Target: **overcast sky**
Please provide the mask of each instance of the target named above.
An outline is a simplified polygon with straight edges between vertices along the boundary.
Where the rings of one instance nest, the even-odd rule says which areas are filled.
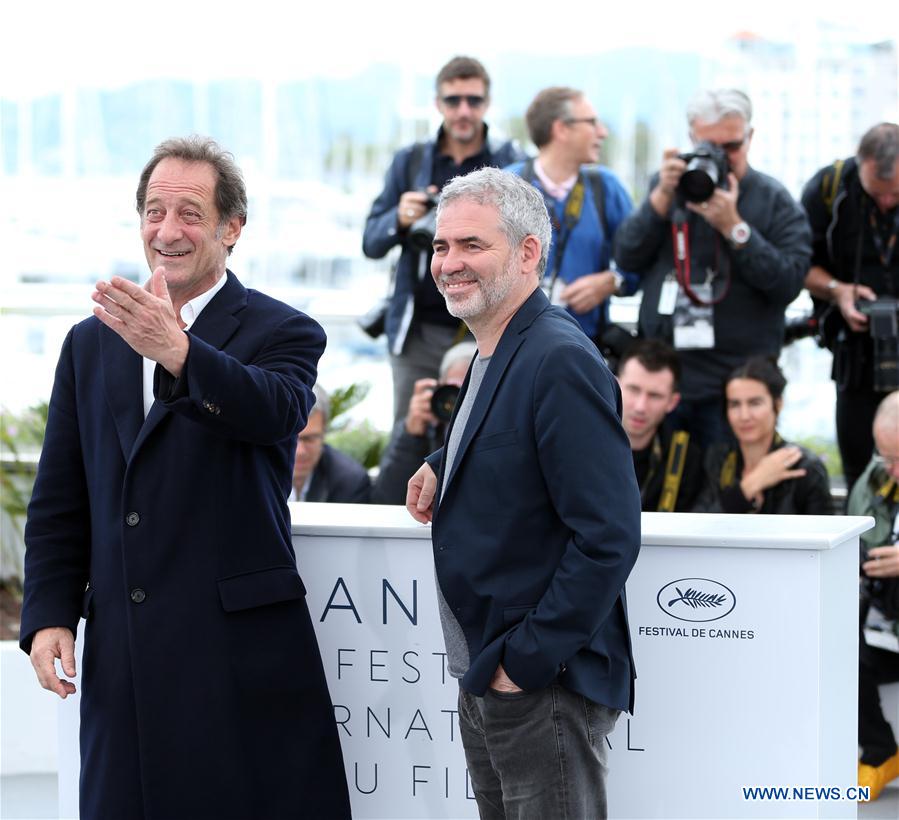
[[[484,0],[374,0],[337,0],[291,4],[283,0],[250,0],[240,3],[199,0],[155,0],[146,4],[127,4],[117,0],[30,3],[24,0],[5,4],[0,23],[0,95],[16,97],[57,90],[68,85],[116,86],[147,77],[188,77],[203,80],[213,77],[341,75],[355,73],[374,60],[410,64],[429,74],[454,53],[472,53],[489,65],[492,56],[502,53],[586,53],[642,44],[701,53],[736,31],[751,31],[778,41],[796,41],[809,15],[836,22],[867,40],[899,39],[899,17],[894,0],[867,0],[864,20],[853,20],[861,6],[849,3],[818,0],[804,15],[780,0],[731,0],[719,4],[649,0],[629,0],[554,4],[534,1],[491,3]],[[564,15],[553,15],[550,10],[564,10]]]

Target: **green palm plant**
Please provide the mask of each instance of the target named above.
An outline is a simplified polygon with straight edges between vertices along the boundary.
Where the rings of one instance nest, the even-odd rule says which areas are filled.
[[[25,514],[33,483],[34,468],[32,459],[25,459],[27,455],[35,456],[40,450],[43,441],[49,406],[47,402],[41,402],[18,414],[14,414],[4,411],[0,416],[0,479],[0,507],[9,517],[17,531],[21,534],[21,521]]]

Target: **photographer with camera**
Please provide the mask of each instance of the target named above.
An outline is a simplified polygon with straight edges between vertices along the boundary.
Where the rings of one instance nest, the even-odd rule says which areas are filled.
[[[326,444],[325,440],[331,415],[331,400],[327,392],[317,382],[313,387],[315,402],[308,412],[308,420],[305,428],[298,433],[293,470],[293,482],[288,501],[303,501],[325,503],[368,503],[371,492],[371,483],[365,467],[348,455]]]
[[[873,449],[872,420],[882,396],[899,388],[899,334],[896,327],[899,314],[899,254],[894,252],[899,232],[899,125],[883,122],[866,131],[860,142],[856,157],[838,161],[820,170],[805,186],[801,199],[812,228],[812,261],[804,282],[815,301],[820,342],[833,352],[833,378],[836,384],[836,431],[848,490],[863,471]]]
[[[421,466],[425,458],[443,445],[445,431],[472,359],[477,351],[477,346],[472,340],[454,345],[446,352],[440,364],[438,379],[421,379],[416,381],[405,419],[396,423],[381,459],[378,475],[372,491],[371,502],[379,504],[405,504],[408,481]]]
[[[589,337],[602,347],[603,334],[609,326],[609,301],[612,296],[635,292],[638,277],[618,272],[612,259],[612,241],[618,226],[632,210],[632,203],[622,184],[611,171],[597,165],[603,142],[609,133],[590,102],[581,91],[566,87],[550,87],[539,92],[526,110],[526,121],[530,137],[539,150],[537,158],[513,164],[507,169],[530,181],[544,198],[553,228],[552,243],[542,285],[552,303],[566,307]]]
[[[468,332],[459,320],[450,316],[429,272],[430,268],[435,196],[450,179],[487,166],[502,167],[525,156],[512,140],[500,144],[490,139],[483,119],[489,105],[490,79],[482,64],[471,57],[454,57],[440,71],[436,80],[436,107],[444,119],[434,139],[407,146],[396,154],[386,176],[384,188],[373,203],[364,228],[363,251],[366,257],[379,260],[398,244],[403,248],[394,273],[394,287],[382,321],[387,334],[394,387],[394,421],[404,420],[416,380],[436,377],[443,353]],[[366,330],[378,336],[381,328]]]
[[[883,715],[878,690],[880,684],[899,680],[899,390],[886,395],[876,410],[871,432],[877,451],[850,493],[848,508],[849,515],[873,516],[875,526],[861,535],[862,608],[861,617],[862,634],[859,645],[859,695],[858,744],[862,752],[858,768],[858,784],[871,788],[870,800],[876,799],[886,784],[899,776],[899,750],[893,730]]]
[[[651,191],[644,203],[617,229],[614,256],[621,268],[640,274],[643,293],[639,317],[639,335],[669,341],[678,352],[682,365],[681,402],[673,413],[678,427],[685,428],[702,447],[729,437],[720,404],[725,377],[751,354],[778,355],[783,341],[785,308],[800,293],[810,254],[810,234],[805,215],[781,183],[749,166],[748,155],[753,135],[751,100],[737,89],[702,91],[688,105],[687,118],[694,150],[686,155],[676,149],[665,150],[661,170],[651,181]]]

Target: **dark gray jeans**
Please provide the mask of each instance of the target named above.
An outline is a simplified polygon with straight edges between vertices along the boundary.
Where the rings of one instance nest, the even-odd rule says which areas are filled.
[[[488,690],[482,699],[460,689],[459,704],[460,733],[481,820],[532,819],[584,820],[608,817],[605,783],[607,771],[605,738],[614,728],[620,711],[596,703],[553,683],[545,689],[511,694]]]

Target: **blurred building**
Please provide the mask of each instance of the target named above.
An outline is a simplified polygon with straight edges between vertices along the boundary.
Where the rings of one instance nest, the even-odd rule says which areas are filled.
[[[753,103],[756,128],[751,157],[752,165],[780,179],[797,197],[806,181],[823,165],[854,153],[861,135],[878,121],[899,121],[899,71],[896,42],[861,43],[843,29],[810,20],[791,43],[774,42],[748,32],[735,33],[703,68],[703,85],[734,86],[747,91]]]

